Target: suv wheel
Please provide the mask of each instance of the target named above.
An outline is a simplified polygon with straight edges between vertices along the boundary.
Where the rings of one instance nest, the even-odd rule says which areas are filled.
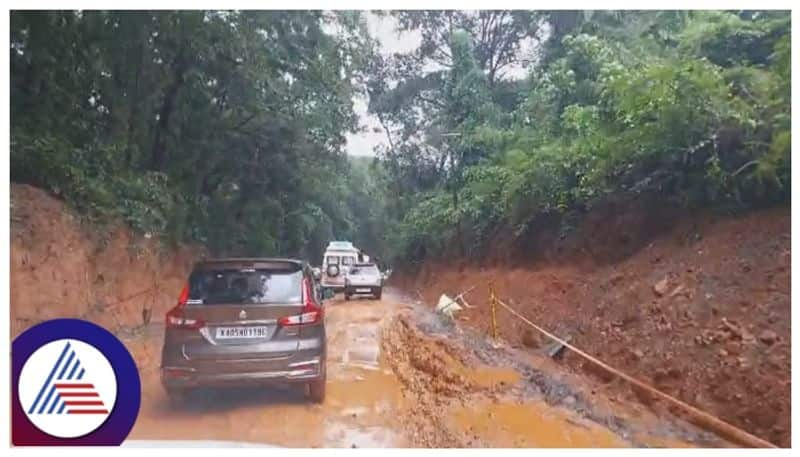
[[[312,381],[308,383],[308,397],[312,402],[317,403],[323,403],[325,398],[326,384],[326,374],[324,371],[321,378],[317,380]]]
[[[174,409],[180,408],[186,403],[186,399],[188,392],[184,389],[173,388],[167,390],[167,394],[170,407]]]
[[[326,271],[329,277],[335,277],[339,275],[340,270],[338,266],[339,265],[331,264],[327,267]]]
[[[374,293],[374,295],[375,299],[380,300],[381,298],[382,292],[382,288],[378,288]]]

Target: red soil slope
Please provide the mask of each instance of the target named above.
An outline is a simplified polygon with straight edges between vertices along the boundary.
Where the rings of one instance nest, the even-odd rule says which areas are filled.
[[[478,288],[467,297],[476,308],[464,311],[458,318],[465,324],[488,330],[490,319],[487,304],[487,282],[492,281],[499,297],[539,324],[561,336],[571,336],[572,343],[603,360],[729,422],[781,446],[790,446],[790,210],[784,207],[728,219],[710,218],[682,222],[624,260],[598,265],[584,259],[563,264],[552,262],[525,268],[495,266],[491,268],[426,265],[420,272],[401,274],[392,280],[412,293],[420,290],[427,303],[435,303],[441,293],[455,294],[476,284]],[[513,344],[536,350],[549,343],[502,309],[497,314],[501,337]],[[567,353],[564,364],[571,369],[583,371],[588,376],[603,378],[574,354]],[[649,403],[651,399],[639,397],[624,383],[604,378],[621,396]]]
[[[96,322],[111,330],[141,325],[149,315],[155,320],[163,319],[164,314],[175,302],[197,252],[187,249],[163,252],[154,240],[133,236],[125,227],[118,227],[104,239],[97,233],[89,233],[63,203],[39,189],[30,186],[11,184],[11,258],[10,277],[11,299],[11,333],[13,337],[39,321],[60,317],[76,317]]]

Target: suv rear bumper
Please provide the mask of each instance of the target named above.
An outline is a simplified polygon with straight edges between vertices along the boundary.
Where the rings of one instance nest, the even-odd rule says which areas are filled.
[[[225,358],[219,359],[189,360],[182,356],[170,357],[163,361],[160,372],[162,385],[168,390],[178,390],[182,388],[251,385],[277,384],[315,380],[323,377],[326,360],[323,340],[322,344],[313,349],[302,350],[288,357],[238,360]]]
[[[345,294],[350,295],[362,295],[360,294],[369,295],[374,295],[378,294],[381,290],[383,286],[367,285],[349,285],[344,288]]]
[[[333,289],[334,291],[339,292],[343,291],[345,289],[345,285],[343,280],[341,281],[334,281],[326,280],[324,277],[321,282],[321,286],[325,288]]]
[[[193,387],[213,387],[217,386],[277,384],[316,380],[323,376],[322,365],[325,362],[317,357],[309,360],[289,364],[285,370],[260,370],[256,369],[238,372],[215,372],[199,371],[191,367],[170,366],[162,367],[161,372],[162,383],[167,390],[172,390]]]

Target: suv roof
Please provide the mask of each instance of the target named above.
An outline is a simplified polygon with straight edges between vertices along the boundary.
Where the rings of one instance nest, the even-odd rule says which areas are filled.
[[[347,248],[343,247],[328,247],[325,252],[326,255],[331,254],[329,255],[351,254],[355,255],[359,253],[359,249],[352,247]]]
[[[347,250],[354,249],[352,242],[348,241],[330,241],[326,249],[333,250]]]
[[[230,267],[269,268],[291,267],[302,268],[306,263],[302,260],[286,258],[228,258],[208,259],[200,261],[195,264],[194,268],[200,270],[205,269],[218,268],[222,266]]]

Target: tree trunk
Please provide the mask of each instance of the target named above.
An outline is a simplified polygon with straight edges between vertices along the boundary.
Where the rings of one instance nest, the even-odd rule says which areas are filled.
[[[170,117],[174,111],[176,100],[180,89],[185,81],[185,73],[188,68],[188,64],[184,58],[184,47],[182,47],[179,52],[174,64],[174,77],[172,82],[166,90],[156,126],[149,169],[157,171],[162,171],[166,163],[166,138]]]
[[[133,167],[133,145],[135,130],[135,124],[137,120],[140,106],[139,93],[140,81],[143,63],[142,61],[144,52],[142,42],[138,47],[135,76],[134,79],[133,92],[128,94],[130,98],[130,107],[128,120],[127,139],[125,154],[125,160],[128,167]]]

